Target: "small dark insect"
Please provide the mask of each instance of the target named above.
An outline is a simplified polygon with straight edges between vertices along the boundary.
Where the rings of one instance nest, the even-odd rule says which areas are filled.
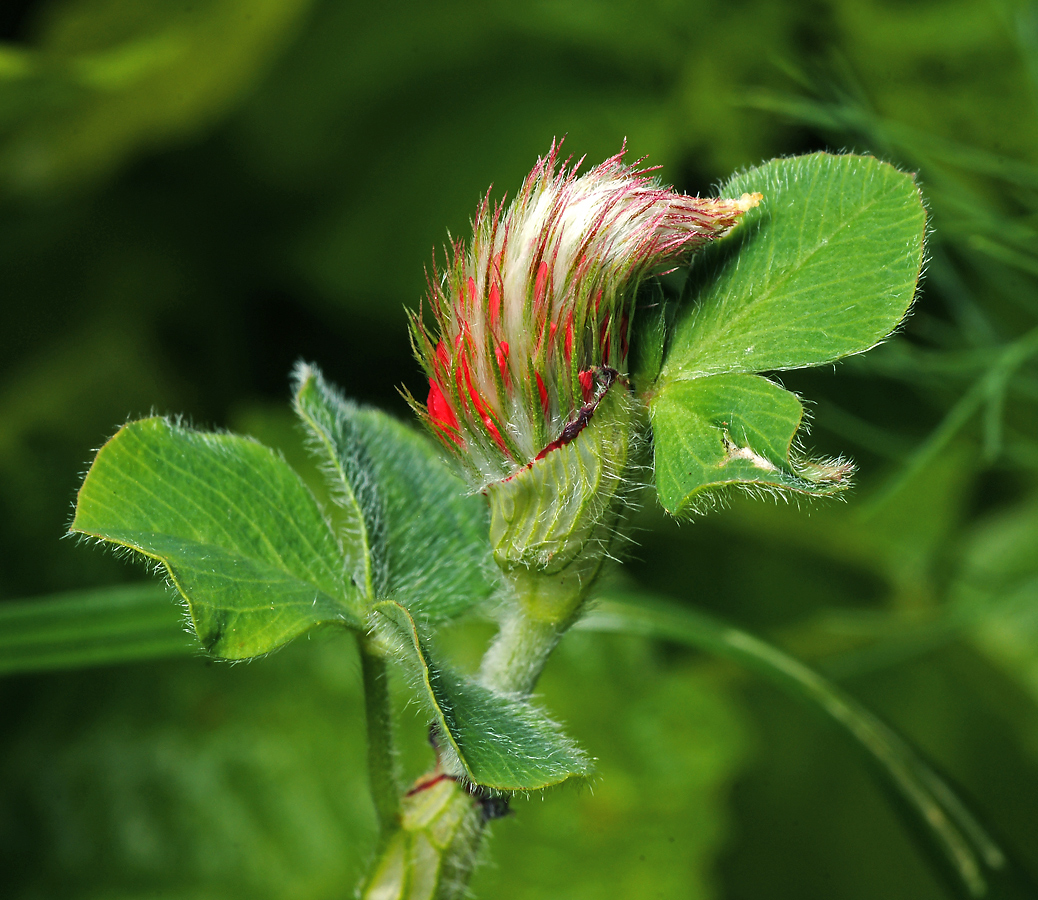
[[[510,799],[508,795],[495,794],[475,785],[469,785],[468,792],[475,798],[481,809],[482,820],[484,824],[491,821],[505,817],[511,814],[509,803]]]
[[[547,445],[538,455],[534,461],[542,459],[550,452],[572,442],[589,423],[597,407],[608,390],[615,382],[619,376],[618,370],[608,367],[598,367],[581,374],[590,373],[593,380],[594,390],[590,400],[579,408],[572,419],[563,428],[558,438]]]

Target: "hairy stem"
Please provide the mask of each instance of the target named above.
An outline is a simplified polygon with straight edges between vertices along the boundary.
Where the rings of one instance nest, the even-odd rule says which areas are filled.
[[[483,658],[479,680],[488,687],[501,692],[526,696],[531,693],[550,655],[565,632],[576,619],[600,565],[601,560],[594,560],[591,567],[574,566],[560,574],[546,575],[519,569],[509,574],[515,591],[516,604],[503,621],[499,632]]]
[[[566,626],[532,617],[525,611],[521,609],[512,611],[502,623],[498,633],[482,661],[479,678],[484,685],[499,692],[527,696],[531,693],[551,653],[561,638]]]
[[[384,722],[379,711],[388,709],[376,692],[385,690],[382,658],[365,657],[362,647],[369,723],[369,741],[383,729],[386,737],[369,746],[372,790],[383,828],[378,852],[361,892],[362,900],[459,900],[467,895],[467,887],[478,858],[488,823],[507,809],[507,798],[494,796],[447,775],[439,765],[418,780],[401,800],[397,798],[388,733],[388,712]],[[510,572],[516,600],[482,661],[479,680],[488,688],[512,695],[529,696],[551,653],[580,610],[596,570],[583,569],[566,575],[546,575],[522,570]],[[378,664],[382,669],[369,671],[369,667]]]
[[[385,657],[369,645],[365,636],[358,639],[362,672],[367,733],[367,756],[370,788],[380,828],[380,846],[384,846],[400,824],[400,787],[397,776],[393,742],[392,714]]]

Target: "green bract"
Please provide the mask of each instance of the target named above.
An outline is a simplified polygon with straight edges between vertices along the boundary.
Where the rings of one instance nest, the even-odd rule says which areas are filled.
[[[581,562],[589,577],[597,570],[611,542],[629,473],[632,435],[634,427],[632,405],[625,383],[615,383],[604,395],[587,426],[573,440],[553,450],[508,479],[490,484],[486,490],[490,508],[490,538],[496,561],[507,572],[523,569],[548,575],[557,574],[575,562]]]

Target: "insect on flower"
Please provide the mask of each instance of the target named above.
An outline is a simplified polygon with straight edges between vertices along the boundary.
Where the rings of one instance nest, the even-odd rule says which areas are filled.
[[[623,151],[579,176],[580,162],[560,161],[558,144],[553,142],[548,154],[537,162],[511,205],[492,205],[488,192],[474,216],[472,241],[455,243],[445,271],[434,270],[429,282],[429,303],[436,328],[431,334],[420,312],[411,317],[413,346],[430,382],[427,403],[410,402],[446,448],[463,462],[472,482],[479,488],[508,478],[574,438],[591,419],[600,400],[625,375],[636,290],[646,276],[687,259],[700,245],[728,233],[745,211],[760,202],[759,193],[732,200],[687,197],[657,183],[649,169],[623,163]]]

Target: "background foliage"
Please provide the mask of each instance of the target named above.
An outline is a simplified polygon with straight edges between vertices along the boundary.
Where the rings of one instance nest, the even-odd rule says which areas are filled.
[[[127,0],[16,0],[0,11],[0,601],[141,580],[143,570],[61,537],[89,455],[127,419],[156,411],[256,435],[311,475],[288,406],[292,363],[311,358],[351,396],[406,417],[396,385],[421,386],[409,352],[403,307],[420,296],[431,248],[462,231],[487,183],[512,191],[553,136],[566,134],[568,151],[599,161],[627,142],[681,189],[705,193],[735,170],[775,155],[827,148],[869,151],[920,173],[935,233],[925,290],[904,333],[878,351],[825,370],[783,374],[782,383],[814,400],[811,451],[855,457],[858,487],[848,501],[799,509],[746,500],[680,529],[648,503],[629,577],[644,588],[707,608],[767,636],[823,669],[918,743],[1038,872],[1038,438],[1034,408],[1038,395],[1038,6],[1009,0],[819,0],[803,4],[595,0],[558,3],[447,2],[366,4],[289,0],[132,3]],[[0,680],[6,724],[0,735],[0,873],[5,894],[20,897],[341,897],[370,850],[372,814],[364,795],[362,729],[353,646],[329,634],[244,667],[191,659],[146,662]],[[846,742],[813,715],[733,669],[667,644],[576,632],[567,638],[543,680],[544,702],[598,760],[593,790],[563,787],[525,803],[495,829],[494,864],[478,871],[473,888],[484,897],[941,898],[940,886]],[[421,716],[407,714],[410,771],[428,764]],[[471,659],[486,631],[472,622],[450,636],[454,656]]]

